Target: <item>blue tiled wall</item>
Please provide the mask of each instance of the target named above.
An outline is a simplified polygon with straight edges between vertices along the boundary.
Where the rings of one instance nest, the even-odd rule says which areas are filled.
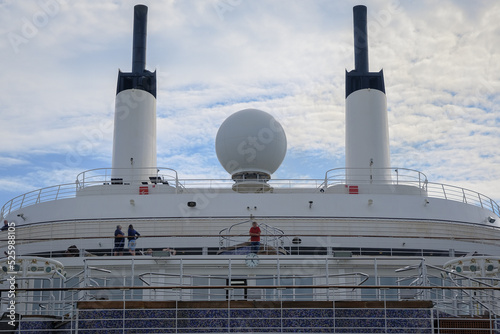
[[[295,332],[342,333],[432,333],[431,310],[425,309],[287,309],[215,309],[182,309],[178,310],[164,309],[142,309],[138,310],[79,310],[79,322],[67,323],[59,326],[54,333],[71,334],[78,324],[79,333],[92,334],[123,334],[122,325],[126,328],[125,333],[175,333],[177,328],[177,333],[201,333],[234,332],[250,333],[255,332],[276,332],[291,333]],[[21,321],[21,333],[33,334],[37,333],[51,332],[57,322],[36,320],[30,321]],[[500,321],[497,320],[497,328],[500,327]],[[125,320],[122,319],[125,312]],[[494,334],[500,334],[499,330]]]
[[[414,333],[417,328],[419,333],[431,333],[430,310],[417,310],[409,309],[387,310],[387,322],[384,310],[370,309],[254,309],[233,309],[229,311],[225,309],[182,309],[177,311],[173,310],[146,310],[80,310],[78,326],[80,333],[115,333],[111,328],[120,328],[123,322],[122,316],[125,311],[125,328],[133,329],[134,333],[164,333],[175,332],[176,326],[178,332],[204,333],[219,332],[228,332],[228,325],[231,332],[304,332],[345,333],[385,333],[387,327],[387,333]]]

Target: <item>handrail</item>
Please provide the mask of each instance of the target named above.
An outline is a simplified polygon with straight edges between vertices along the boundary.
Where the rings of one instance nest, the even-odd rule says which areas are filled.
[[[319,277],[328,279],[331,278],[345,278],[354,276],[355,278],[360,277],[362,280],[354,284],[346,282],[342,284],[337,284],[340,286],[360,286],[367,281],[371,276],[363,272],[347,272],[345,273],[336,274],[320,275],[306,275],[302,276],[294,275],[280,275],[280,279],[295,278],[301,277],[304,278],[317,278]],[[181,274],[164,273],[156,272],[145,272],[138,275],[138,278],[145,284],[149,287],[153,285],[143,278],[148,275],[153,276],[171,278],[204,278],[219,279],[226,280],[229,276],[205,275]],[[259,275],[258,277],[254,277],[256,281],[262,281],[270,278],[274,278],[274,275]],[[187,283],[185,284],[181,284],[181,286],[192,287],[193,285]],[[214,285],[200,285],[202,286],[211,288]],[[300,285],[296,285],[293,287],[299,288],[302,286]],[[175,284],[169,284],[172,285],[179,286],[179,282]],[[163,286],[169,286],[168,284],[162,283]],[[253,287],[260,287],[260,285],[256,285]],[[280,283],[276,286],[282,286]]]
[[[347,185],[347,172],[349,169],[351,176],[350,184],[357,185],[367,184],[388,185],[404,185],[417,187],[427,192],[427,197],[432,198],[437,198],[469,204],[489,210],[500,217],[500,206],[494,200],[487,196],[472,190],[447,184],[429,182],[426,175],[416,170],[396,167],[374,169],[366,168],[337,168],[328,170],[325,174],[324,182],[321,186],[323,189],[337,185]],[[362,178],[367,171],[371,172],[374,170],[386,170],[391,175],[390,180],[373,178],[372,181],[368,182]],[[360,175],[359,180],[356,181],[355,175]],[[385,173],[377,173],[380,175]]]
[[[339,184],[343,185],[347,183],[347,175],[349,171],[349,184],[380,184],[403,185],[409,185],[424,189],[425,191],[428,181],[427,176],[423,173],[419,171],[411,169],[396,167],[391,167],[387,168],[336,168],[326,171],[324,183],[325,188]],[[370,176],[369,181],[364,177],[368,174]],[[381,174],[385,177],[378,178]],[[389,176],[389,182],[387,176]]]
[[[480,305],[496,317],[500,316],[500,312],[497,309],[497,304],[488,304],[481,300],[480,296],[476,295],[476,290],[473,294],[468,291],[471,286],[481,286],[495,289],[499,289],[498,285],[488,284],[485,280],[500,280],[493,277],[474,277],[462,274],[453,269],[452,270],[446,269],[447,264],[456,261],[460,261],[460,259],[467,259],[467,257],[463,258],[458,258],[445,264],[444,268],[428,264],[423,261],[420,265],[411,267],[402,268],[400,271],[419,269],[419,276],[408,286],[416,286],[413,284],[420,283],[419,286],[433,286],[428,279],[429,277],[427,273],[428,269],[432,269],[447,277],[456,289],[460,291],[469,297],[470,301]],[[457,281],[456,277],[469,282],[469,286],[460,285]],[[492,259],[500,259],[500,257],[478,257],[481,259],[491,258]],[[473,257],[468,258],[473,260]]]
[[[219,250],[230,249],[230,248],[242,243],[242,238],[244,237],[248,239],[249,235],[247,230],[243,233],[235,233],[231,231],[236,227],[244,224],[248,224],[251,220],[246,220],[241,222],[236,223],[227,228],[222,229],[219,233]],[[263,241],[261,245],[267,251],[267,247],[271,244],[278,253],[279,250],[284,248],[284,238],[288,238],[283,230],[280,229],[262,222],[263,223],[259,223],[259,227],[262,227],[263,231],[262,236]]]
[[[476,206],[486,209],[492,212],[498,216],[500,216],[500,205],[495,202],[494,200],[489,197],[475,191],[468,189],[451,185],[438,183],[428,182],[427,187],[428,197],[440,198],[453,201],[461,202],[466,204],[470,204]]]
[[[89,292],[103,290],[109,291],[118,290],[127,291],[131,290],[150,291],[162,300],[175,300],[178,292],[189,300],[194,300],[200,293],[193,290],[207,289],[227,291],[243,287],[229,284],[231,279],[247,278],[261,283],[245,285],[246,288],[272,290],[279,292],[275,295],[261,294],[263,300],[283,300],[280,293],[286,289],[294,289],[286,298],[308,294],[312,300],[323,301],[348,299],[353,300],[385,300],[386,292],[391,290],[398,291],[397,300],[406,300],[404,296],[399,294],[403,290],[413,290],[415,300],[433,300],[436,309],[446,312],[454,309],[453,303],[472,303],[493,315],[498,315],[500,305],[494,297],[500,290],[500,286],[488,284],[484,279],[468,277],[436,266],[426,264],[424,258],[410,258],[384,259],[398,264],[407,259],[411,260],[408,267],[397,269],[396,276],[377,274],[377,258],[351,258],[347,261],[354,261],[355,271],[334,273],[328,271],[339,259],[330,257],[318,262],[318,267],[326,269],[320,272],[279,270],[288,266],[280,257],[268,257],[266,265],[277,265],[276,270],[258,275],[251,273],[231,270],[241,265],[238,261],[234,262],[234,256],[220,260],[227,261],[228,268],[216,274],[210,270],[194,273],[192,269],[184,270],[192,260],[197,261],[205,257],[190,258],[173,256],[168,258],[169,272],[158,272],[166,266],[164,262],[153,264],[148,263],[155,257],[140,257],[132,260],[125,258],[87,258],[84,265],[86,272],[82,271],[61,283],[61,288],[21,288],[16,290],[23,293],[31,291],[65,291],[71,293],[78,301],[96,297]],[[409,269],[419,269],[417,285],[400,284],[399,278],[414,279],[411,273],[402,274]],[[461,285],[450,285],[445,282],[453,283],[449,276],[441,276],[441,273],[452,274],[470,281],[475,284]],[[144,284],[138,285],[132,281],[122,281],[126,274],[121,271],[129,266],[128,273],[141,273],[136,276]],[[104,269],[107,261],[121,261],[119,273]],[[119,278],[118,282],[108,285],[90,284],[109,277]],[[369,275],[361,270],[356,262],[364,265],[363,271],[375,270],[370,284],[368,281]],[[195,283],[191,278],[219,279],[218,283],[199,281]],[[67,284],[74,277],[79,277],[78,283],[72,282],[72,287]],[[468,309],[471,316],[479,314],[475,308]],[[299,280],[292,284],[290,279],[310,278],[311,280]],[[385,277],[393,279],[384,284],[380,279]],[[433,282],[428,278],[439,278],[443,281]],[[222,262],[210,264],[219,268]],[[19,277],[19,280],[32,279],[31,277]],[[463,291],[462,295],[454,294],[453,291]],[[319,285],[311,279],[319,278]],[[162,278],[180,278],[169,281]],[[56,304],[63,300],[50,301]],[[95,270],[90,276],[88,270]],[[393,293],[387,295],[392,300]],[[166,295],[167,290],[174,294]],[[268,279],[275,279],[274,284]],[[143,295],[138,294],[140,301]],[[364,263],[368,259],[372,263]],[[292,261],[300,262],[299,258]],[[447,290],[452,293],[442,293]],[[159,277],[158,281],[152,277]],[[84,296],[78,295],[79,291]],[[362,294],[363,289],[366,293]]]
[[[11,212],[29,206],[45,202],[76,197],[76,192],[75,183],[68,183],[59,185],[47,187],[32,191],[16,197],[12,199],[5,204],[0,211],[0,216],[2,219]]]
[[[85,171],[78,174],[76,178],[76,184],[79,190],[89,186],[107,184],[112,183],[116,180],[121,180],[122,182],[137,183],[148,182],[150,181],[154,183],[165,183],[170,184],[171,181],[177,189],[179,183],[177,171],[173,169],[165,167],[145,167],[141,168],[98,168]],[[113,179],[113,173],[119,174],[119,179]],[[167,171],[174,174],[164,174]],[[138,170],[140,175],[136,175]]]
[[[475,191],[447,184],[428,182],[427,177],[421,172],[410,169],[393,167],[389,169],[391,174],[391,181],[374,179],[372,184],[381,185],[396,185],[413,186],[427,192],[427,198],[439,198],[474,205],[488,210],[500,217],[500,205],[491,198]],[[4,204],[0,211],[0,218],[2,219],[12,212],[25,207],[45,202],[75,197],[77,192],[87,187],[112,183],[111,174],[112,168],[98,168],[79,173],[75,182],[47,187],[32,191],[16,197]],[[274,179],[267,182],[273,189],[283,191],[291,189],[315,193],[322,191],[327,188],[338,185],[347,185],[346,168],[336,168],[326,171],[324,179]],[[234,182],[229,179],[185,179],[179,180],[176,170],[164,167],[144,168],[148,170],[155,169],[154,176],[162,182],[167,182],[174,187],[177,193],[195,191],[200,188],[207,188],[214,191],[221,189],[230,189]],[[355,169],[350,178],[352,184],[353,176],[357,170],[361,171],[364,169]],[[360,179],[360,185],[368,182]],[[167,173],[162,173],[163,169]]]

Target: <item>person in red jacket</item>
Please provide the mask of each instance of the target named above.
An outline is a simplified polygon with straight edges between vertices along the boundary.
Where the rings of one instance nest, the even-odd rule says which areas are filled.
[[[251,252],[257,254],[260,248],[260,239],[261,231],[257,224],[258,223],[254,221],[253,223],[252,221],[252,226],[250,229],[249,233],[251,237],[250,239],[251,243]]]

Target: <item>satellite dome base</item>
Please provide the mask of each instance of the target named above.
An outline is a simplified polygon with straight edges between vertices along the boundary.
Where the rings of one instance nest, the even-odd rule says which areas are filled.
[[[267,183],[271,178],[269,174],[261,172],[238,172],[240,173],[233,174],[232,178],[235,182],[232,187],[232,190],[241,193],[260,193],[265,192],[272,191],[273,188]]]
[[[237,182],[232,186],[232,190],[239,193],[262,193],[271,191],[272,193],[273,188],[268,184],[264,181],[250,180],[244,180],[246,181],[241,181]]]

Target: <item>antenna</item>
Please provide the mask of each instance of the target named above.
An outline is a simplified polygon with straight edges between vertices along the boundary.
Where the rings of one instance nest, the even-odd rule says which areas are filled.
[[[355,67],[355,71],[362,73],[366,73],[369,72],[368,48],[367,27],[367,7],[363,5],[358,5],[353,8],[354,34]]]
[[[147,16],[148,10],[147,6],[143,5],[136,5],[134,9],[133,42],[132,67],[132,73],[136,73],[140,74],[145,70],[146,62],[146,49],[147,27]]]

